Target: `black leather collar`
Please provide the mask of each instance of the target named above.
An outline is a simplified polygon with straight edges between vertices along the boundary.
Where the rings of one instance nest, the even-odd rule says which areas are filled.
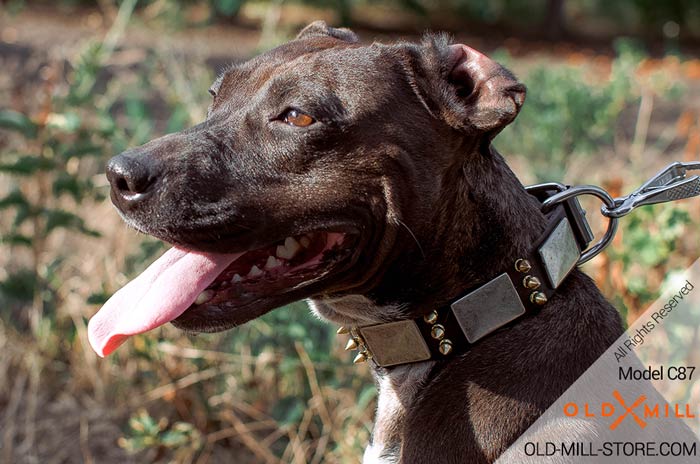
[[[537,312],[552,296],[568,274],[574,269],[593,237],[585,217],[585,213],[575,197],[556,204],[546,215],[547,223],[545,231],[526,254],[513,258],[512,265],[490,281],[467,292],[449,305],[429,311],[420,318],[356,327],[341,327],[337,333],[350,335],[346,349],[358,349],[355,363],[370,360],[379,367],[388,367],[433,359],[438,360],[466,352],[475,343],[497,330],[514,323],[521,318]],[[541,202],[567,188],[559,184],[544,184],[526,188],[528,192]]]

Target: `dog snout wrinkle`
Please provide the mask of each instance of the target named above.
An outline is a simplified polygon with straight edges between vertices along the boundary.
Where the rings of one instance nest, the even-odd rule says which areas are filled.
[[[107,165],[107,177],[111,186],[113,197],[120,207],[131,207],[147,198],[152,191],[152,187],[157,178],[156,170],[152,164],[145,160],[127,153],[123,153],[112,158]]]

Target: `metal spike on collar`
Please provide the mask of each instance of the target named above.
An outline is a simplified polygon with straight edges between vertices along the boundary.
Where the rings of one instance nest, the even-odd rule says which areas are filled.
[[[344,349],[347,351],[353,350],[357,349],[359,345],[358,345],[357,341],[353,338],[350,338],[347,343]]]
[[[524,277],[523,281],[523,285],[524,287],[529,289],[534,290],[540,287],[542,285],[541,284],[540,280],[536,277],[531,275],[528,275]]]
[[[533,292],[530,296],[530,301],[538,305],[544,305],[548,300],[545,294],[541,292]]]
[[[438,319],[438,315],[437,311],[434,310],[429,313],[423,317],[424,321],[429,324],[431,324],[431,325],[436,323]]]
[[[529,261],[525,259],[521,258],[519,258],[515,263],[515,268],[518,272],[525,273],[529,272],[532,268],[532,267]]]
[[[446,340],[441,341],[439,345],[439,350],[442,355],[448,355],[452,350],[452,342],[448,339],[444,339]]]
[[[440,324],[437,324],[432,327],[431,331],[431,335],[433,339],[439,340],[443,339],[445,335],[445,330],[444,326]]]
[[[353,363],[356,364],[363,363],[367,361],[368,360],[368,356],[366,352],[365,351],[361,351],[363,352],[358,353],[356,357],[354,358]]]
[[[340,326],[337,330],[336,332],[339,336],[340,335],[346,334],[350,332],[349,328],[348,328],[344,326]]]

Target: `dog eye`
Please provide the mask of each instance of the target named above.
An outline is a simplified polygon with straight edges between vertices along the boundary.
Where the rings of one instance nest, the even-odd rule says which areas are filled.
[[[311,116],[295,109],[292,109],[283,114],[283,121],[288,124],[293,126],[300,127],[306,127],[314,123],[315,121]]]
[[[214,91],[214,88],[210,88],[209,87],[208,92],[212,97],[216,97],[217,93],[215,89]]]

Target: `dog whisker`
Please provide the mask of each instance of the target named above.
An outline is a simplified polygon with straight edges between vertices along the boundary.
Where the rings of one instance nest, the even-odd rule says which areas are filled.
[[[396,221],[402,226],[406,229],[417,245],[421,254],[425,260],[426,256],[422,247],[420,243],[415,235],[411,229],[402,221],[397,218]]]

